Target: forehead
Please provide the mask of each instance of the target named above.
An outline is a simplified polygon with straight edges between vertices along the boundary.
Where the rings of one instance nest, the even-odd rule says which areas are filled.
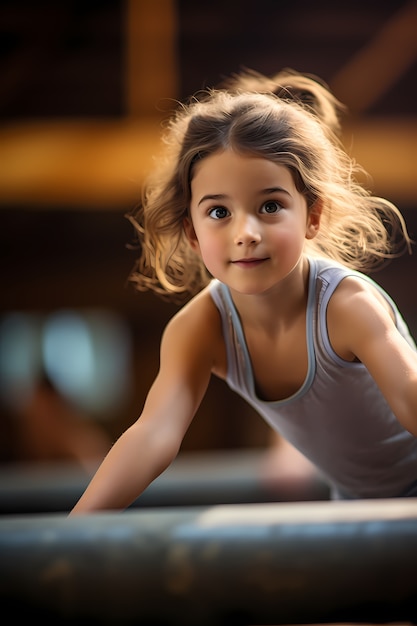
[[[207,186],[212,193],[225,193],[237,186],[240,189],[264,189],[282,186],[290,191],[295,189],[293,178],[290,169],[283,165],[259,156],[239,153],[231,149],[227,149],[213,154],[196,163],[191,181],[191,190],[192,194],[202,190],[207,191]]]

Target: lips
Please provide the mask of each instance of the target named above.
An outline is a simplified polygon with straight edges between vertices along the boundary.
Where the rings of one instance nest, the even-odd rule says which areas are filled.
[[[245,258],[239,259],[235,261],[232,261],[233,264],[243,268],[250,268],[259,266],[261,264],[266,261],[266,258],[257,258],[251,257],[253,258]]]

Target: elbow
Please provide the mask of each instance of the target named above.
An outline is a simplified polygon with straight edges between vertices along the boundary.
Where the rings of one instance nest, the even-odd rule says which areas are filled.
[[[150,447],[154,456],[154,458],[158,460],[156,465],[155,478],[165,471],[168,468],[178,455],[182,441],[179,441],[171,435],[158,433],[155,438],[156,440],[151,443]]]

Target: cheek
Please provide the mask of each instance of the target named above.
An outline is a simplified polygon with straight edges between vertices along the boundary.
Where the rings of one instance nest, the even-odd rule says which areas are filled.
[[[221,238],[222,237],[208,234],[206,231],[203,236],[198,236],[198,241],[199,253],[208,269],[215,266],[217,262],[221,260],[225,253]]]
[[[199,239],[199,243],[200,251],[203,257],[207,256],[209,257],[215,255],[220,247],[218,239],[211,237],[205,237]]]
[[[286,227],[273,230],[269,233],[268,232],[269,245],[272,245],[278,248],[285,248],[290,245],[294,245],[294,239],[299,239],[298,230],[295,226],[287,225]]]
[[[301,224],[293,223],[294,224],[289,224],[284,228],[280,228],[269,233],[268,241],[267,245],[270,250],[275,250],[278,255],[281,259],[285,257],[291,258],[299,256],[303,249],[305,241],[305,227],[303,228]]]

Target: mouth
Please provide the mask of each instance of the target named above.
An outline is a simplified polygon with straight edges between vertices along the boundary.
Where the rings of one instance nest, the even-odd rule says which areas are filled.
[[[233,261],[232,260],[232,264],[237,266],[243,268],[247,269],[257,267],[262,264],[268,259],[266,258],[244,258]]]

